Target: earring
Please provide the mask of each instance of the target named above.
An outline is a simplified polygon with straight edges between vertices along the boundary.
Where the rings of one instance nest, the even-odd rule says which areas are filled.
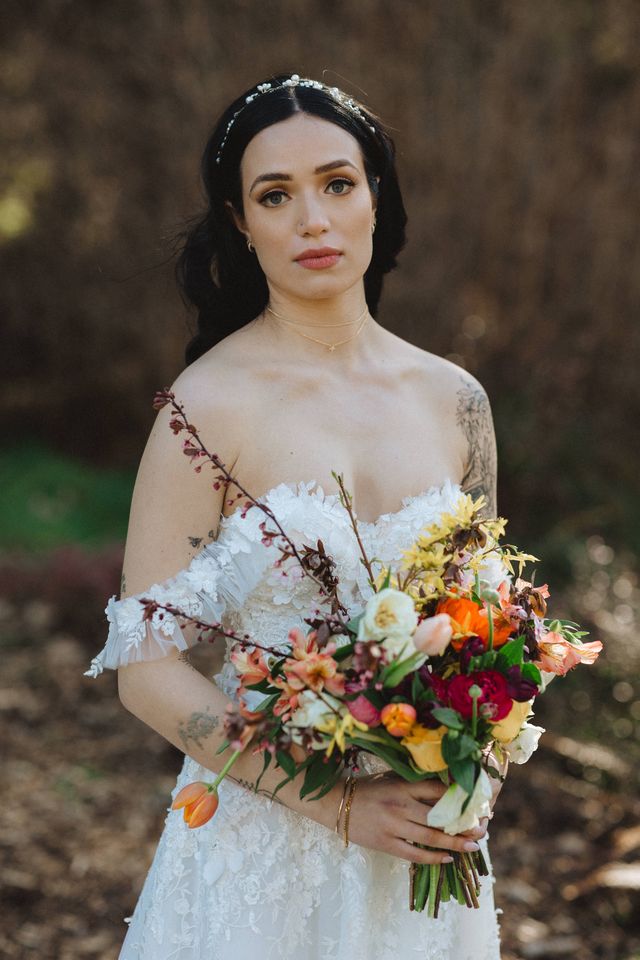
[[[250,252],[252,252],[254,251],[254,247],[250,239],[247,239],[247,246]]]
[[[372,234],[375,230],[376,226],[376,217],[374,213],[374,216],[372,224]]]

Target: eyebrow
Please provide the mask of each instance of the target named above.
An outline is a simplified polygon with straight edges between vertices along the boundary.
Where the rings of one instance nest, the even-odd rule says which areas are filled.
[[[257,184],[261,182],[270,181],[290,181],[294,178],[289,174],[281,172],[269,172],[260,175],[255,179],[249,191],[249,196]],[[343,166],[349,166],[356,170],[358,169],[352,162],[347,159],[339,159],[319,166],[315,168],[314,173],[319,174]]]

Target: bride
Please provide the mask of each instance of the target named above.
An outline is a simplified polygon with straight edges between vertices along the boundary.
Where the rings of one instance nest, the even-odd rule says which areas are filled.
[[[394,144],[377,116],[337,88],[293,75],[278,75],[244,93],[222,114],[201,160],[208,208],[187,230],[177,272],[185,297],[198,309],[199,329],[186,350],[187,367],[170,387],[208,450],[215,452],[247,490],[271,507],[289,534],[311,544],[320,536],[338,564],[341,596],[356,608],[371,594],[331,472],[342,472],[369,556],[388,563],[463,490],[486,496],[488,513],[495,516],[495,441],[488,399],[480,384],[464,370],[401,339],[375,321],[383,280],[404,244],[406,218],[395,167]],[[446,902],[437,920],[408,910],[408,869],[410,862],[441,863],[454,851],[482,848],[487,857],[486,819],[472,832],[452,837],[425,825],[428,811],[445,790],[439,780],[409,784],[390,772],[377,777],[363,759],[351,815],[348,847],[334,830],[343,784],[318,801],[300,800],[298,780],[270,796],[283,774],[270,768],[255,791],[263,760],[246,752],[220,787],[220,806],[213,820],[194,831],[171,809],[122,946],[119,960],[282,960],[389,960],[401,956],[437,960],[496,960],[501,950],[490,876],[483,881],[479,910]],[[227,658],[214,678],[206,678],[187,659],[197,632],[171,615],[143,622],[139,597],[150,596],[270,643],[282,643],[291,625],[303,626],[314,599],[299,581],[288,585],[273,579],[274,548],[262,544],[257,508],[242,517],[233,487],[214,489],[212,468],[196,472],[172,431],[170,405],[159,411],[140,463],[131,507],[120,599],[108,601],[108,642],[86,673],[94,678],[106,667],[118,670],[118,694],[126,709],[186,754],[173,794],[193,780],[211,780],[225,763],[223,715],[238,686]]]

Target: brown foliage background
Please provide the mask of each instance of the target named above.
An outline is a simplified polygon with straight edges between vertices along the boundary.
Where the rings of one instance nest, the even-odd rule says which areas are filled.
[[[28,430],[101,463],[134,464],[152,419],[151,397],[182,369],[187,320],[173,282],[170,237],[200,203],[197,169],[200,152],[216,117],[237,91],[282,67],[325,78],[363,96],[393,129],[409,215],[410,242],[384,292],[381,322],[434,353],[456,357],[485,383],[494,407],[500,443],[502,510],[523,530],[534,516],[572,537],[599,526],[621,541],[640,532],[635,492],[640,445],[633,443],[639,409],[640,232],[635,181],[640,159],[640,19],[635,2],[527,2],[385,3],[205,3],[174,4],[160,0],[85,5],[73,1],[14,6],[12,27],[5,35],[0,80],[9,101],[0,123],[5,165],[2,311],[7,325],[1,398],[9,429],[18,437]],[[26,225],[12,235],[11,214]]]
[[[409,221],[409,242],[397,270],[387,278],[379,320],[403,337],[468,367],[485,385],[493,406],[500,454],[499,503],[516,541],[543,554],[552,576],[567,579],[576,545],[591,544],[580,560],[585,607],[602,627],[620,627],[606,605],[637,594],[633,569],[640,526],[638,501],[640,386],[640,236],[637,177],[640,160],[640,13],[636,0],[424,0],[214,2],[46,0],[6,4],[0,63],[2,171],[0,182],[1,306],[5,333],[0,394],[8,440],[33,436],[98,466],[135,467],[153,418],[152,396],[180,372],[190,325],[173,282],[171,237],[200,205],[197,163],[216,116],[239,91],[280,69],[325,79],[362,98],[387,121],[395,140]],[[31,699],[5,695],[0,708],[16,720],[15,750],[22,759],[32,750],[33,766],[19,765],[27,811],[46,717],[48,757],[71,765],[59,791],[81,807],[83,830],[89,831],[94,810],[120,809],[142,757],[146,773],[161,770],[134,820],[134,838],[147,829],[150,860],[177,762],[174,750],[143,729],[132,747],[132,719],[123,716],[108,750],[113,763],[107,784],[84,782],[82,769],[105,768],[104,744],[90,735],[80,744],[85,766],[73,766],[73,732],[87,715],[97,732],[121,713],[113,687],[90,708],[97,692],[57,686],[21,652],[13,662],[10,684],[31,686]],[[119,818],[107,832],[89,836],[90,856],[82,852],[73,833],[62,843],[64,816],[54,797],[49,830],[33,835],[28,857],[50,844],[50,891],[29,879],[29,865],[15,867],[13,910],[30,917],[21,935],[2,935],[9,956],[112,956],[147,864],[141,863],[130,890],[120,891]],[[554,955],[553,936],[569,949],[586,921],[561,902],[556,923],[540,930],[557,887],[545,893],[538,880],[558,851],[552,844],[527,858],[521,850],[527,819],[513,792],[497,864],[525,885],[510,884],[506,948],[527,957]],[[566,827],[566,858],[585,875],[617,823],[628,826],[638,814],[631,800],[599,835],[579,820],[586,796],[594,818],[613,808],[608,795],[570,786],[572,770],[557,775],[553,806],[544,807],[548,765],[516,783]],[[634,901],[608,901],[599,918],[603,936],[575,948],[581,957],[629,958],[639,939],[624,940]],[[78,668],[83,652],[58,632],[46,647],[59,675]],[[615,580],[584,566],[603,564],[608,543],[627,557]],[[80,918],[73,897],[92,888],[91,915],[106,918],[97,933]],[[92,654],[96,638],[81,616],[72,627]],[[36,920],[43,888],[59,925]],[[58,873],[65,856],[72,857],[64,905]],[[621,672],[634,636],[627,620],[627,646],[618,655]],[[103,851],[109,864],[97,878],[91,865]],[[22,620],[9,635],[25,639]],[[68,610],[58,627],[71,630]],[[18,815],[12,828],[28,829]]]

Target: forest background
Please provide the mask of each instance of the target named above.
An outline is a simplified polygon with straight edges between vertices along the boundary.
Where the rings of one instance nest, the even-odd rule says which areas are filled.
[[[401,336],[468,369],[482,381],[492,402],[499,447],[499,506],[513,540],[543,559],[540,571],[553,587],[553,612],[583,621],[607,649],[599,663],[553,686],[537,712],[548,731],[533,762],[511,773],[491,829],[505,959],[565,956],[635,960],[640,956],[640,914],[638,565],[640,444],[640,225],[637,176],[640,165],[640,9],[634,0],[448,0],[219,2],[47,0],[5,4],[0,63],[2,168],[0,179],[3,449],[0,458],[0,638],[5,666],[0,684],[0,714],[6,721],[1,778],[11,802],[2,806],[0,952],[11,958],[115,957],[158,839],[182,755],[122,709],[113,674],[92,682],[81,674],[106,637],[105,599],[117,592],[131,491],[144,442],[153,421],[152,397],[178,375],[193,324],[174,287],[172,238],[202,203],[197,164],[218,113],[243,89],[282,69],[325,80],[364,100],[384,118],[396,142],[400,180],[410,215],[408,244],[385,284],[379,321]]]

